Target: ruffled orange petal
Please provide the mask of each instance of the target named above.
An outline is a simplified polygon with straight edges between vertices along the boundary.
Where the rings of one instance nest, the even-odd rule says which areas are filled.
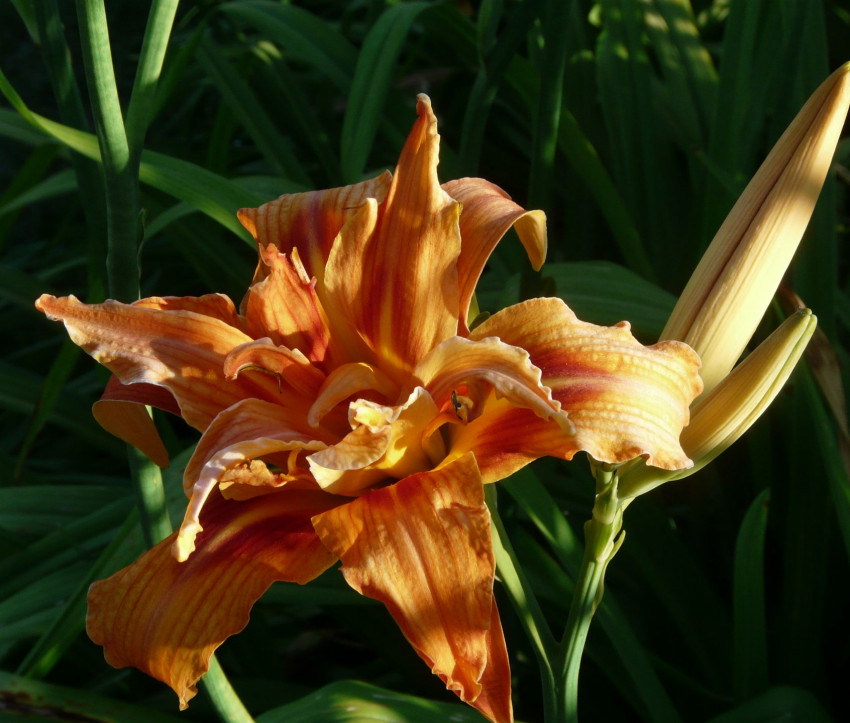
[[[201,512],[208,498],[226,472],[261,457],[292,451],[315,451],[325,448],[325,442],[316,439],[316,430],[305,431],[303,411],[289,409],[257,399],[247,399],[236,404],[219,414],[207,428],[197,446],[184,472],[183,481],[184,490],[190,499],[174,548],[175,557],[181,561],[187,559],[195,548],[195,537],[202,529],[199,521]]]
[[[403,380],[419,360],[440,342],[456,333],[459,304],[456,265],[460,251],[459,206],[440,186],[437,176],[439,142],[434,115],[428,97],[420,94],[417,106],[418,117],[403,149],[385,203],[362,211],[354,227],[343,229],[331,252],[324,280],[330,296],[345,296],[343,305],[352,324],[381,361],[381,367],[398,381]]]
[[[503,701],[510,679],[506,656],[502,656],[501,630],[493,625],[494,606],[493,589],[495,565],[492,551],[489,514],[484,503],[480,477],[473,455],[468,455],[438,470],[413,475],[389,487],[372,491],[350,503],[313,517],[313,524],[323,543],[341,559],[344,577],[357,592],[383,602],[419,655],[459,698],[475,706],[484,694],[483,712],[495,721],[510,721],[502,703],[495,712],[494,700]],[[497,652],[492,660],[488,656],[494,648]]]
[[[256,374],[244,374],[234,381],[225,380],[223,362],[231,349],[252,340],[245,333],[221,319],[218,314],[214,316],[181,309],[146,308],[145,303],[168,304],[165,299],[145,300],[132,306],[109,300],[101,304],[85,305],[72,296],[59,298],[43,294],[35,306],[53,320],[63,321],[72,340],[95,359],[108,368],[125,384],[150,383],[164,387],[174,396],[187,423],[200,430],[204,429],[218,412],[245,398],[260,397],[273,399],[280,396],[275,379]]]
[[[547,247],[546,218],[544,212],[539,210],[527,211],[511,200],[509,195],[496,185],[479,178],[465,178],[443,183],[443,189],[463,206],[460,218],[461,250],[457,265],[460,296],[459,319],[460,333],[468,335],[467,318],[470,302],[479,278],[491,253],[508,229],[513,225],[534,269],[539,270],[545,259]]]
[[[538,416],[544,419],[553,419],[566,434],[572,434],[574,430],[571,422],[562,410],[559,402],[552,397],[552,390],[541,383],[541,371],[530,362],[528,352],[524,349],[504,343],[498,338],[487,338],[471,340],[460,337],[452,337],[441,343],[418,364],[413,374],[429,392],[439,406],[443,405],[457,388],[470,382],[482,381],[492,386],[498,396],[508,398],[514,406],[531,409]],[[474,417],[479,409],[466,410]]]
[[[388,477],[387,473],[383,470],[371,468],[374,463],[381,459],[389,448],[392,432],[390,425],[377,429],[371,429],[363,424],[352,431],[336,444],[309,456],[310,471],[319,486],[326,491],[339,495],[356,496],[369,487]]]
[[[575,436],[560,435],[525,411],[493,398],[489,399],[481,416],[465,426],[454,426],[450,431],[450,457],[475,451],[485,482],[503,478],[536,457],[548,455],[569,459],[578,451],[585,451],[600,462],[619,463],[641,456],[651,465],[667,469],[689,468],[692,464],[679,445],[680,430],[688,423],[690,402],[700,393],[702,385],[698,375],[699,359],[689,347],[678,342],[663,342],[646,348],[633,338],[627,324],[603,328],[580,321],[559,299],[534,299],[500,311],[472,332],[471,339],[496,335],[506,343],[520,345],[530,353],[532,362],[543,371],[542,383],[549,387],[576,428]]]
[[[171,686],[179,697],[181,709],[197,693],[196,682],[208,670],[210,654],[227,638],[246,626],[251,606],[274,581],[309,582],[329,567],[335,559],[319,540],[308,519],[336,502],[322,492],[283,492],[243,502],[225,501],[215,492],[204,510],[204,531],[198,538],[198,551],[186,562],[178,563],[170,553],[173,534],[131,565],[107,579],[93,584],[88,593],[87,633],[94,642],[103,646],[106,660],[115,667],[134,666]]]
[[[315,281],[308,276],[300,260],[297,249],[292,249],[291,258],[279,252],[276,246],[270,245],[260,251],[260,256],[269,268],[267,277],[250,287],[243,302],[248,334],[255,338],[268,337],[277,345],[300,350],[313,362],[323,363],[329,355],[330,335],[315,289]]]
[[[135,384],[123,385],[116,376],[111,376],[101,397],[92,407],[93,416],[103,429],[138,449],[156,464],[163,468],[169,465],[168,453],[150,416],[144,406],[148,405],[179,415],[180,411],[174,398],[166,389],[149,384]]]
[[[322,280],[324,267],[334,240],[345,223],[369,197],[381,202],[386,198],[392,176],[386,172],[377,177],[357,184],[331,189],[284,195],[257,208],[244,208],[239,210],[237,215],[240,221],[257,241],[261,249],[272,244],[285,253],[297,248],[308,274]],[[260,260],[253,281],[259,282],[269,274],[269,268]]]

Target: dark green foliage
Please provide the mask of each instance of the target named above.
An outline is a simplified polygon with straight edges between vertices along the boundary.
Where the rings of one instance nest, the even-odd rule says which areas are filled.
[[[524,295],[557,294],[588,321],[609,324],[628,318],[642,342],[654,341],[693,267],[732,204],[785,125],[827,73],[850,58],[850,14],[842,0],[603,0],[353,3],[208,0],[180,5],[159,84],[145,111],[150,117],[139,167],[141,296],[225,293],[238,302],[251,279],[256,254],[234,211],[288,192],[351,183],[392,167],[413,120],[416,92],[428,92],[441,125],[441,180],[476,174],[503,186],[519,203],[546,198],[550,259],[538,276],[529,270],[512,231],[493,257],[478,288],[481,311],[494,311]],[[42,291],[100,301],[108,289],[103,181],[81,57],[79,23],[71,3],[17,0],[0,6],[0,240],[0,464],[0,670],[0,718],[20,721],[33,702],[116,721],[174,720],[177,700],[136,671],[113,671],[83,632],[83,596],[87,582],[125,564],[143,549],[123,445],[102,432],[88,413],[107,377],[31,306]],[[803,369],[749,435],[699,475],[660,488],[628,509],[625,546],[608,570],[606,594],[590,635],[582,679],[581,720],[713,721],[826,720],[846,714],[850,591],[850,441],[836,421],[836,396],[826,403],[816,377]],[[355,595],[334,569],[305,589],[278,584],[257,604],[249,628],[220,649],[220,660],[247,706],[261,721],[474,720],[419,661],[381,607]],[[594,488],[584,461],[543,461],[522,471],[498,490],[503,521],[546,615],[558,629],[565,619]],[[847,378],[850,285],[847,277],[849,147],[846,140],[787,281],[816,312]],[[125,119],[146,21],[146,4],[121,0],[106,3],[114,67]],[[512,663],[517,719],[540,719],[540,691],[533,655],[508,603],[499,599]],[[157,418],[175,462],[165,482],[172,516],[181,514],[180,466],[197,437],[180,420]],[[180,719],[207,720],[213,710],[200,697]],[[396,693],[348,681],[360,679]]]

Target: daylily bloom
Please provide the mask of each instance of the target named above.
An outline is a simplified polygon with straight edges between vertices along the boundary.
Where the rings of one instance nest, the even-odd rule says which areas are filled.
[[[691,406],[692,422],[682,435],[682,446],[697,464],[686,471],[663,472],[638,464],[621,476],[619,492],[623,498],[639,495],[666,481],[686,477],[710,462],[741,436],[770,405],[796,366],[815,330],[816,318],[807,310],[797,311],[749,356],[733,369],[763,316],[801,240],[826,177],[850,106],[850,63],[845,63],[818,87],[777,142],[728,215],[688,283],[662,333],[662,339],[683,339],[700,354],[703,364],[700,373],[705,385],[703,395]]]
[[[242,209],[238,217],[258,241],[259,264],[239,311],[226,296],[148,298],[129,305],[111,301],[87,306],[73,297],[41,296],[36,306],[52,319],[63,321],[72,339],[127,385],[111,385],[108,399],[170,407],[203,434],[183,476],[189,503],[181,529],[121,572],[91,586],[87,631],[115,667],[133,665],[172,686],[184,708],[217,645],[246,625],[251,607],[273,581],[309,582],[340,559],[345,580],[358,592],[382,601],[420,657],[461,698],[493,721],[512,721],[508,657],[493,594],[494,560],[482,483],[496,482],[543,454],[569,460],[580,450],[603,462],[620,463],[637,457],[666,470],[691,465],[678,443],[690,403],[701,390],[698,356],[682,342],[667,341],[645,348],[631,336],[627,323],[608,328],[583,323],[559,299],[534,299],[500,311],[473,330],[466,325],[474,287],[494,246],[513,224],[535,268],[546,256],[545,218],[540,211],[526,212],[497,187],[481,179],[461,179],[441,186],[437,178],[439,137],[428,97],[418,97],[417,118],[394,172],[345,188],[284,196],[256,209]],[[127,425],[119,414],[120,436],[161,454],[140,417]],[[100,413],[108,425],[116,421],[108,406]]]

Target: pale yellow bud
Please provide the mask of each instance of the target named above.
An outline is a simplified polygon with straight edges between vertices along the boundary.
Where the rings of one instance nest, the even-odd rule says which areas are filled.
[[[730,371],[748,343],[769,304],[806,228],[827,173],[850,103],[850,63],[846,63],[821,84],[786,130],[753,178],[722,225],[684,290],[660,338],[685,341],[699,353],[703,364],[701,373],[705,386],[703,397],[712,391]]]
[[[639,495],[665,482],[686,477],[704,467],[743,435],[768,407],[782,388],[801,357],[816,327],[816,317],[807,309],[802,309],[791,316],[708,394],[701,397],[691,406],[691,422],[683,431],[681,438],[682,447],[695,464],[691,469],[666,472],[639,464],[623,474],[620,483],[619,494],[623,498]]]

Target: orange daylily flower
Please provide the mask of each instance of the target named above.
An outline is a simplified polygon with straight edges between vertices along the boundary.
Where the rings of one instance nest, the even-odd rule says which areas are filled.
[[[583,323],[559,299],[534,299],[503,310],[470,332],[466,322],[474,288],[491,250],[512,225],[537,269],[546,255],[545,219],[541,211],[526,212],[497,187],[480,179],[461,179],[441,186],[437,178],[439,138],[429,99],[419,96],[417,118],[394,173],[343,188],[284,196],[257,209],[243,209],[238,216],[257,240],[260,261],[240,309],[223,295],[84,304],[73,297],[42,296],[36,304],[49,318],[63,321],[72,339],[113,373],[125,386],[111,385],[99,416],[123,438],[159,454],[141,415],[124,424],[108,405],[152,404],[172,408],[203,434],[183,477],[189,504],[181,529],[130,566],[90,588],[87,630],[113,666],[136,666],[173,687],[185,707],[215,648],[246,624],[251,606],[274,581],[309,582],[340,559],[343,574],[353,589],[383,602],[416,651],[453,692],[493,721],[512,721],[508,659],[493,590],[495,564],[482,484],[499,480],[543,454],[568,459],[583,450],[602,462],[619,463],[637,457],[666,470],[691,465],[678,442],[692,400],[701,390],[696,353],[676,340],[643,347],[631,336],[627,323],[608,328]]]

